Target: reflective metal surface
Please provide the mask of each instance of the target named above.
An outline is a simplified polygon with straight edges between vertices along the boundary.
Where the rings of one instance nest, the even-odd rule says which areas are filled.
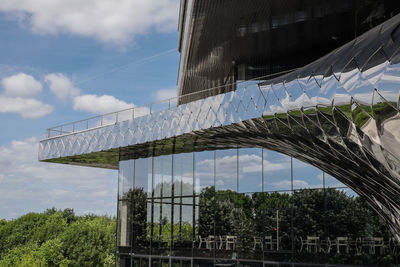
[[[40,142],[39,160],[87,165],[107,163],[113,165],[99,156],[109,150],[115,155],[116,148],[120,148],[120,158],[129,155],[140,157],[189,151],[238,147],[263,147],[289,155],[316,166],[344,183],[360,195],[366,197],[371,205],[386,221],[400,242],[400,126],[399,103],[400,73],[400,14],[313,63],[293,73],[259,84],[254,81],[238,84],[235,91],[184,104],[174,108],[112,125],[66,136],[46,139]],[[82,160],[82,154],[93,157],[89,160]]]

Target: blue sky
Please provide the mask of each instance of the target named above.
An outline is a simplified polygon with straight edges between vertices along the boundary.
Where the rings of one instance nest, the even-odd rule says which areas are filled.
[[[38,142],[44,135],[46,128],[135,105],[141,105],[176,95],[176,83],[179,59],[177,48],[177,24],[179,8],[179,0],[122,0],[114,1],[92,0],[88,1],[2,0],[0,6],[0,118],[1,125],[0,144],[0,218],[12,219],[31,211],[39,212],[51,207],[62,208],[74,208],[77,213],[116,214],[117,171],[36,162]]]

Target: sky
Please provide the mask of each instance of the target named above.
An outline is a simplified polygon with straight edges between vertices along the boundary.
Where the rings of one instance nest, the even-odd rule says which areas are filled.
[[[90,213],[116,215],[117,171],[37,162],[38,142],[44,136],[46,128],[100,114],[149,103],[175,96],[179,60],[177,22],[179,14],[179,0],[84,0],[0,0],[0,197],[0,219],[16,218],[28,212],[41,212],[54,206],[58,209],[73,208],[77,214]]]
[[[179,0],[4,0],[0,0],[0,210],[0,219],[13,219],[29,212],[40,212],[53,207],[58,209],[73,208],[77,214],[93,214],[115,216],[116,208],[118,173],[112,170],[38,162],[38,146],[40,139],[45,137],[46,128],[102,114],[170,98],[177,95],[177,78],[179,61],[177,24],[179,13]],[[264,171],[270,172],[264,186],[274,190],[290,190],[290,180],[281,178],[290,175],[290,158],[271,151],[264,155]],[[239,186],[245,191],[259,190],[262,186],[260,180],[260,174],[261,158],[258,152],[242,150],[240,177],[246,174],[246,182]],[[322,172],[311,166],[295,161],[296,170],[294,180],[294,187],[321,187]],[[221,173],[231,178],[230,170],[235,170],[235,151],[218,151],[217,164],[226,171]],[[199,164],[207,176],[210,160],[206,157]],[[216,182],[221,189],[233,187],[227,179]]]

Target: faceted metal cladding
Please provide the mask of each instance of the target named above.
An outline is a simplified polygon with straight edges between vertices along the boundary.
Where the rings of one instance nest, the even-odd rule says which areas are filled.
[[[400,14],[388,21],[313,63],[297,71],[281,77],[261,83],[252,81],[237,85],[236,91],[223,94],[178,106],[171,109],[104,127],[64,136],[41,140],[39,156],[39,160],[86,165],[102,164],[92,159],[90,163],[78,160],[83,154],[96,155],[110,151],[115,154],[115,148],[128,147],[132,151],[144,151],[152,146],[157,146],[159,153],[180,153],[178,147],[186,147],[181,143],[190,142],[186,149],[199,150],[236,147],[263,147],[289,155],[311,164],[330,174],[367,199],[371,205],[386,221],[400,242],[400,121],[399,106],[400,70]]]

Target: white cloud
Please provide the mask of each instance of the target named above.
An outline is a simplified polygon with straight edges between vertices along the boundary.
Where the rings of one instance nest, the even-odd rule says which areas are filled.
[[[157,91],[156,94],[156,101],[161,101],[177,97],[177,89],[175,88],[171,88],[169,89],[162,89]]]
[[[68,33],[97,39],[103,42],[118,44],[118,45],[125,44],[137,35],[144,34],[153,31],[164,32],[176,29],[179,7],[179,0],[116,0],[112,1],[106,0],[60,0],[56,1],[42,0],[2,0],[0,6],[0,11],[9,12],[12,17],[23,25],[28,25],[34,33],[47,34]]]
[[[29,98],[29,99],[17,97],[12,97],[0,96],[0,113],[15,113],[20,114],[24,118],[37,118],[42,117],[52,112],[54,108],[50,105],[39,101],[38,100]]]
[[[134,104],[125,102],[114,97],[115,96],[107,95],[98,96],[96,95],[88,94],[74,97],[73,102],[73,106],[74,110],[83,111],[89,112],[95,114],[107,113],[130,108],[134,107]]]
[[[45,80],[49,85],[49,87],[52,92],[58,99],[63,100],[72,99],[73,109],[77,111],[83,111],[95,114],[103,114],[132,108],[136,105],[132,103],[127,103],[110,95],[104,95],[100,96],[93,94],[86,94],[80,95],[81,90],[75,87],[70,79],[62,73],[53,73],[45,76]],[[119,113],[119,121],[133,118],[132,117],[132,111],[127,111]],[[135,111],[135,117],[144,115],[149,113],[147,108],[138,108]],[[115,116],[103,117],[103,124],[115,123]]]
[[[76,212],[80,214],[90,212],[98,214],[115,214],[115,204],[117,185],[117,171],[84,167],[38,162],[37,158],[38,152],[38,144],[39,140],[36,138],[29,138],[25,140],[13,141],[9,144],[4,146],[0,146],[0,168],[1,172],[0,177],[1,184],[0,191],[0,218],[14,218],[28,212],[35,211],[41,211],[54,206],[57,208],[74,208]]]
[[[104,95],[100,96],[93,94],[86,94],[80,95],[81,91],[80,89],[75,87],[70,79],[62,73],[53,73],[45,76],[45,80],[49,85],[49,87],[52,92],[58,99],[63,100],[72,99],[73,109],[77,111],[83,111],[95,114],[102,114],[114,112],[132,108],[136,106],[132,103],[128,103],[122,100],[120,100],[110,95]],[[118,113],[118,119],[119,121],[131,119],[133,116],[137,117],[149,114],[151,110],[147,107],[136,107],[134,112],[131,110],[123,111]],[[97,126],[115,123],[116,119],[115,113],[108,116],[104,116],[101,121],[95,122],[93,125]]]
[[[3,78],[1,82],[4,89],[5,95],[13,97],[32,97],[42,92],[42,84],[33,77],[24,73],[19,73],[17,74]]]
[[[45,80],[49,85],[49,87],[51,91],[57,98],[61,100],[65,100],[69,98],[71,98],[80,94],[80,90],[77,88],[75,88],[69,78],[64,75],[60,73],[53,73],[45,76]]]

